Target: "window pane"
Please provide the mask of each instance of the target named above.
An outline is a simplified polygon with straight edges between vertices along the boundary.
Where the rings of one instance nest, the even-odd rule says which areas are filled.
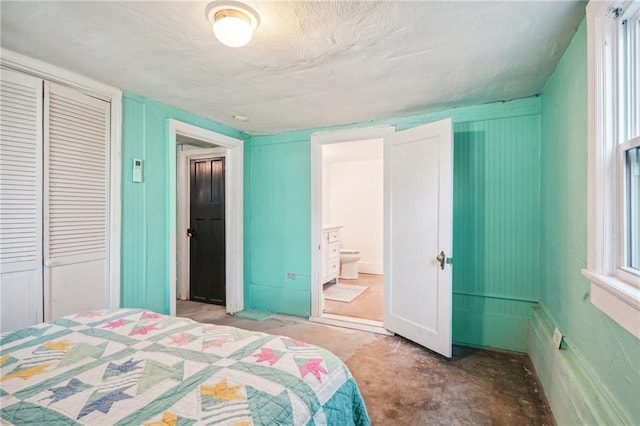
[[[627,238],[629,242],[628,249],[628,266],[640,271],[640,147],[635,147],[626,151],[627,191],[628,219],[627,229],[628,231]]]

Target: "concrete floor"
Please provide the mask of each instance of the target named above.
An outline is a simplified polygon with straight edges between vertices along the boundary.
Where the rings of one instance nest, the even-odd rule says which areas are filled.
[[[183,301],[178,301],[177,310],[179,316],[185,316],[201,322],[229,325],[241,328],[288,336],[323,347],[333,352],[345,362],[360,386],[372,423],[378,425],[555,425],[554,421],[534,374],[527,355],[454,346],[452,359],[448,360],[399,336],[387,336],[311,323],[301,318],[274,314],[262,322],[225,314],[224,307]]]

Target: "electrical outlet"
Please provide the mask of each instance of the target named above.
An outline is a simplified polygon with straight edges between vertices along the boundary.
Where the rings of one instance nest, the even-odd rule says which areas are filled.
[[[294,280],[296,279],[296,275],[297,274],[293,273],[290,272],[286,274],[287,281],[288,280]]]
[[[561,333],[557,327],[556,327],[554,331],[553,337],[552,341],[553,339],[554,348],[559,349],[560,349],[563,337],[562,333]]]

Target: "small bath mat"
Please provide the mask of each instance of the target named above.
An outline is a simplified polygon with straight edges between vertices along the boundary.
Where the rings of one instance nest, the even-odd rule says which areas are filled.
[[[326,290],[324,291],[324,295],[325,299],[332,300],[349,303],[351,302],[369,288],[368,286],[354,285],[336,284],[331,286]]]

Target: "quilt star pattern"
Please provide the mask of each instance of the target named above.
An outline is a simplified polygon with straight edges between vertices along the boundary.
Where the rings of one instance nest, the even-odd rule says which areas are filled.
[[[3,424],[100,425],[190,425],[198,424],[246,426],[252,425],[370,425],[365,405],[356,383],[346,365],[329,351],[291,338],[192,321],[137,309],[119,309],[80,313],[0,336],[0,418]]]

